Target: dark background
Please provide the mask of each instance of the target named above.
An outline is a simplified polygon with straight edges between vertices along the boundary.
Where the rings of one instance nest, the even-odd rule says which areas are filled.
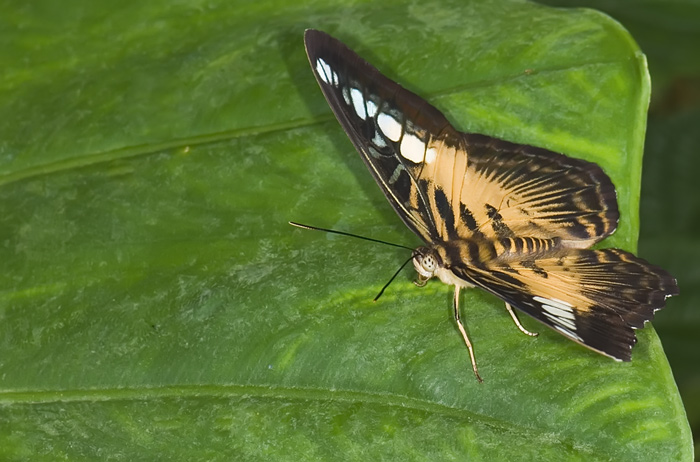
[[[539,2],[553,6],[588,7],[602,11],[616,19],[629,30],[647,57],[652,84],[652,98],[649,113],[644,159],[641,197],[639,255],[668,270],[678,279],[681,295],[669,300],[666,309],[658,312],[653,324],[661,338],[679,388],[694,435],[696,456],[699,461],[700,413],[700,311],[697,307],[700,297],[700,2],[692,0],[678,1],[607,1],[543,0]]]

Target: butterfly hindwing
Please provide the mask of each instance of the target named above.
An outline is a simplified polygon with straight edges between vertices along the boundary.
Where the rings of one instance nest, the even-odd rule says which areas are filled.
[[[675,279],[664,270],[620,249],[606,249],[598,250],[561,248],[559,240],[551,240],[553,245],[545,252],[533,252],[532,257],[511,258],[506,252],[483,265],[465,265],[460,262],[450,262],[452,272],[495,295],[567,337],[594,350],[620,360],[630,361],[630,350],[636,342],[634,330],[644,327],[645,322],[651,320],[656,310],[663,308],[666,297],[679,294]],[[525,239],[535,243],[531,247],[536,247],[541,240]],[[504,239],[500,243],[517,241],[518,239]]]

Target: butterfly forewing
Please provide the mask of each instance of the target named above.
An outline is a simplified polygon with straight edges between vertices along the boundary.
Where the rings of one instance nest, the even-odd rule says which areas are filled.
[[[308,30],[305,35],[306,48],[310,63],[319,84],[333,111],[397,213],[409,227],[426,242],[432,242],[439,238],[427,188],[419,182],[426,162],[438,158],[439,150],[447,144],[461,144],[461,138],[439,111],[425,101],[384,76],[376,69],[340,42],[319,31]]]
[[[544,149],[502,141],[488,136],[460,133],[452,127],[441,112],[421,98],[386,77],[342,43],[322,32],[306,31],[305,42],[311,66],[332,109],[396,211],[411,229],[427,242],[468,237],[476,233],[491,237],[508,237],[516,235],[530,235],[543,238],[557,236],[573,247],[586,247],[612,233],[616,228],[618,216],[615,188],[603,171],[596,164],[564,156]]]
[[[560,237],[564,246],[582,248],[588,247],[614,232],[619,216],[614,185],[598,165],[583,160],[572,158],[544,149],[505,141],[482,135],[464,134],[469,166],[464,175],[459,204],[468,221],[474,221],[479,232],[488,237],[499,238],[526,236],[546,239]],[[470,237],[468,232],[462,237]]]

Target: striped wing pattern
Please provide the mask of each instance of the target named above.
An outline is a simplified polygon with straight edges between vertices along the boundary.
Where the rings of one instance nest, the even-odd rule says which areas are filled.
[[[615,188],[609,178],[597,164],[572,158],[540,148],[512,143],[483,135],[463,134],[468,148],[461,154],[468,158],[468,167],[464,173],[454,172],[461,181],[460,192],[455,201],[465,222],[471,222],[472,216],[478,227],[474,232],[492,238],[503,238],[521,236],[544,238],[560,237],[566,246],[586,248],[611,234],[616,228],[619,216]],[[467,233],[459,237],[470,237]]]
[[[394,209],[408,227],[428,245],[414,251],[414,263],[422,281],[434,276],[458,287],[478,286],[573,340],[618,360],[630,360],[630,350],[636,341],[633,329],[640,328],[665,304],[666,297],[678,294],[677,282],[667,272],[619,249],[586,250],[615,231],[619,216],[614,184],[598,165],[533,146],[518,144],[483,135],[457,132],[438,109],[386,77],[342,43],[321,31],[308,30],[304,38],[309,62],[328,103]],[[438,267],[421,267],[421,260],[428,254]]]

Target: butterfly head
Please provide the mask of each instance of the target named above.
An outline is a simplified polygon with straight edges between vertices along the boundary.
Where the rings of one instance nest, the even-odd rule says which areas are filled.
[[[418,247],[413,252],[413,263],[418,275],[417,285],[422,286],[430,279],[435,276],[438,270],[443,266],[442,259],[438,253],[434,248],[424,247]]]

